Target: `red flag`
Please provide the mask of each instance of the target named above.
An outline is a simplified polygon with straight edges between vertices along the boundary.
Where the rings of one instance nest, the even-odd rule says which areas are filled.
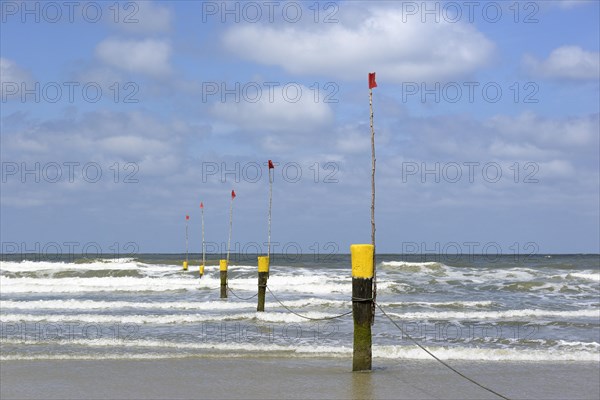
[[[371,89],[378,86],[377,85],[375,78],[375,72],[368,74],[369,85],[369,89]]]
[[[186,215],[186,220],[189,220],[189,215]]]
[[[232,201],[236,196],[234,189],[233,191],[232,189],[231,195]]]
[[[270,169],[274,169],[274,165],[272,161],[273,160],[268,160],[268,168]]]
[[[201,210],[203,207],[204,209],[203,202],[201,202],[200,206]]]

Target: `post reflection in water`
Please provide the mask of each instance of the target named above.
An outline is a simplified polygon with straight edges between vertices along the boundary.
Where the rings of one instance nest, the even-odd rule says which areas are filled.
[[[372,372],[370,371],[364,371],[360,372],[352,372],[352,396],[349,398],[358,399],[370,399],[374,398],[373,394],[372,381],[371,382]]]

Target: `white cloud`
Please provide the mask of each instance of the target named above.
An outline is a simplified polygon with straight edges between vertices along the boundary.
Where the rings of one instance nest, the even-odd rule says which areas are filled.
[[[100,84],[106,92],[112,89],[108,88],[116,82],[123,82],[123,72],[109,66],[104,65],[100,65],[97,64],[81,70],[75,73],[74,79],[81,82],[94,82]]]
[[[130,135],[117,135],[105,138],[98,141],[97,145],[108,154],[114,154],[124,158],[129,158],[133,157],[138,158],[148,153],[160,153],[169,150],[164,142],[159,140]]]
[[[33,120],[28,122],[28,126],[7,133],[3,138],[3,147],[9,152],[25,160],[34,159],[38,161],[68,159],[72,159],[74,154],[83,159],[105,161],[110,164],[116,161],[135,162],[146,162],[150,165],[152,160],[160,161],[165,165],[175,166],[171,161],[164,163],[164,159],[177,159],[181,151],[182,137],[191,133],[191,128],[186,124],[182,125],[179,121],[164,122],[147,113],[137,112],[122,113],[103,111],[87,113],[75,118],[61,118],[41,123]],[[162,172],[168,174],[168,170]]]
[[[340,131],[336,143],[336,150],[349,154],[358,154],[362,153],[365,154],[370,152],[371,140],[370,142],[371,135],[369,126],[363,126],[363,131],[359,130],[359,126],[346,126],[338,130]]]
[[[79,203],[97,204],[98,197],[112,193],[99,203],[111,208],[107,203],[126,205],[136,203],[140,196],[146,199],[151,198],[153,190],[160,188],[173,189],[174,181],[189,170],[189,155],[186,151],[192,137],[199,142],[201,134],[198,129],[178,120],[164,120],[146,112],[126,112],[98,111],[79,115],[75,114],[41,121],[24,115],[6,126],[2,134],[2,152],[8,156],[10,161],[34,171],[37,165],[39,184],[21,185],[22,175],[15,174],[3,189],[0,200],[3,206],[30,207]],[[86,181],[82,174],[83,166],[96,163],[93,173],[100,169],[102,178],[93,184]],[[43,170],[53,162],[61,171],[62,178],[55,184],[50,184]],[[136,195],[125,203],[122,196],[128,197],[134,187]],[[124,182],[137,182],[141,185],[123,185]],[[28,199],[19,204],[16,199]],[[32,175],[27,182],[35,182]],[[50,177],[56,170],[51,168]],[[70,183],[68,176],[75,177]],[[74,163],[68,168],[66,162]]]
[[[589,148],[597,145],[598,140],[599,124],[598,114],[566,119],[558,119],[544,118],[530,112],[526,112],[516,117],[498,116],[490,119],[485,125],[511,141],[517,140],[521,143],[530,142],[542,148],[559,150],[564,151],[565,148]]]
[[[568,9],[573,8],[584,5],[591,4],[595,1],[593,0],[560,0],[555,3],[561,8]]]
[[[9,59],[0,57],[0,78],[1,82],[22,82],[31,79],[30,74],[20,67],[13,61]]]
[[[600,52],[585,51],[580,46],[562,46],[552,51],[546,60],[540,60],[530,55],[525,55],[523,59],[523,64],[530,73],[544,77],[562,79],[587,80],[596,80],[600,79]]]
[[[577,172],[569,161],[557,159],[555,159],[545,162],[539,163],[539,173],[540,179],[549,178],[547,179],[564,178],[573,177]]]
[[[316,74],[346,80],[366,79],[366,72],[376,71],[382,80],[397,82],[412,80],[443,80],[471,73],[489,62],[494,50],[494,44],[471,25],[441,21],[423,23],[416,19],[403,20],[401,7],[394,4],[388,7],[372,7],[360,21],[340,16],[339,23],[315,29],[314,25],[277,26],[256,24],[238,25],[226,32],[223,39],[225,47],[238,56],[264,65],[276,65],[293,74]],[[346,3],[344,10],[349,9],[348,14],[354,14],[351,3]]]
[[[20,91],[21,83],[30,83],[32,79],[31,75],[27,71],[22,68],[15,62],[9,59],[0,57],[0,97],[1,95],[3,100],[6,94],[8,100],[9,99],[18,95],[11,94],[15,90]],[[17,85],[18,89],[13,86]],[[8,85],[9,82],[12,85]]]
[[[399,135],[386,146],[378,146],[378,168],[380,180],[390,187],[406,187],[415,189],[414,198],[427,200],[427,196],[442,198],[456,198],[463,202],[473,202],[463,189],[475,190],[479,188],[485,190],[479,194],[470,193],[486,202],[505,201],[516,196],[527,196],[527,201],[533,204],[541,200],[559,204],[565,201],[565,191],[573,194],[587,202],[598,197],[598,134],[600,121],[597,114],[567,118],[551,118],[529,113],[516,116],[497,116],[481,122],[473,119],[462,119],[448,116],[425,118],[407,117],[396,123],[397,132],[411,132],[408,137]],[[425,171],[434,171],[437,166],[443,184],[444,166],[459,165],[463,178],[457,185],[427,185],[423,183],[436,183],[434,172],[427,177]],[[485,165],[499,165],[502,173],[498,185],[481,178]],[[467,163],[474,163],[474,182],[469,184]],[[367,169],[363,166],[357,174],[366,179]],[[412,175],[404,169],[407,164],[414,170]],[[535,186],[522,184],[536,182]],[[450,175],[454,171],[453,167],[448,170]]]
[[[95,53],[97,57],[108,65],[131,72],[147,74],[155,77],[167,75],[171,72],[171,67],[169,63],[169,58],[171,54],[171,46],[167,41],[154,39],[136,40],[121,40],[114,38],[108,38],[97,45]]]
[[[118,16],[118,21],[115,22],[115,10],[107,15],[107,19],[109,16],[109,21],[119,29],[129,32],[142,34],[166,32],[170,30],[173,15],[170,9],[150,1],[136,1],[138,2],[121,3]]]
[[[497,139],[489,146],[490,154],[494,157],[507,159],[524,160],[522,159],[535,160],[542,159],[548,156],[548,152],[537,147],[530,143],[508,141]]]
[[[283,90],[275,90],[275,94],[271,100],[265,91],[256,102],[251,102],[247,98],[237,102],[224,102],[216,103],[212,109],[212,113],[226,123],[237,125],[241,130],[254,131],[262,135],[266,130],[281,135],[286,135],[290,133],[315,133],[320,128],[329,124],[333,121],[333,113],[328,104],[321,101],[315,101],[312,91],[306,86],[297,84],[294,88],[289,88],[287,100],[283,96]],[[277,141],[274,138],[272,143],[275,147]]]
[[[38,154],[47,152],[49,148],[48,144],[30,137],[22,136],[17,136],[11,140],[11,146],[13,150],[17,150],[22,151],[28,153]]]
[[[163,176],[168,175],[172,175],[181,173],[182,168],[180,156],[173,152],[166,154],[159,153],[146,155],[139,163],[139,169],[146,175]]]

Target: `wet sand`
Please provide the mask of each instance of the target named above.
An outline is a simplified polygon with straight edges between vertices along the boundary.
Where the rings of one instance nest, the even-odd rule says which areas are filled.
[[[1,393],[2,399],[170,399],[194,398],[209,399],[493,399],[497,397],[465,380],[434,361],[402,361],[394,362],[375,360],[373,372],[351,373],[351,359],[313,358],[281,358],[249,357],[245,358],[195,358],[144,360],[68,360],[4,361],[0,363]],[[552,363],[517,362],[466,362],[450,361],[451,365],[483,384],[512,399],[600,399],[600,364],[574,362]]]

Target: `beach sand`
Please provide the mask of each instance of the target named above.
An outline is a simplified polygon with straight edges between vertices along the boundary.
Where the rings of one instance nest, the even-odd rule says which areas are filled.
[[[141,360],[61,360],[3,361],[0,365],[1,386],[0,395],[1,399],[131,399],[135,398],[162,399],[199,398],[206,399],[493,399],[497,397],[465,380],[435,361],[404,360],[393,362],[375,359],[373,372],[351,373],[351,360],[344,358],[303,358],[237,357],[233,358],[196,358]],[[549,363],[519,362],[483,362],[449,361],[453,366],[477,381],[512,399],[600,399],[600,364],[575,362]]]

